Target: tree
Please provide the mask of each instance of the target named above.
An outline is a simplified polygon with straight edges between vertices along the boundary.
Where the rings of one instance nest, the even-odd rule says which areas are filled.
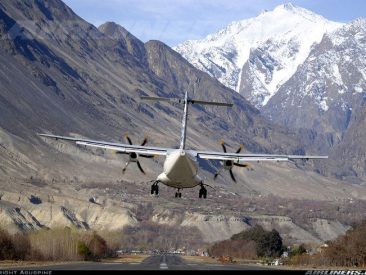
[[[274,228],[272,231],[268,232],[261,237],[257,242],[257,252],[258,256],[263,257],[280,257],[283,252],[283,250],[282,239],[279,233]]]
[[[263,227],[259,225],[256,225],[248,230],[246,230],[232,236],[231,239],[232,240],[245,240],[249,241],[251,240],[257,242],[265,236],[266,232],[263,228]]]

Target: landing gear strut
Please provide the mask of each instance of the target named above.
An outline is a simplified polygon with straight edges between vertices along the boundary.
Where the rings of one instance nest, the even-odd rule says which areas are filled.
[[[207,197],[207,190],[202,183],[200,190],[199,191],[199,198],[202,198],[202,196],[205,200]]]
[[[157,196],[159,193],[159,189],[158,182],[154,182],[154,183],[151,187],[151,194],[154,194],[154,192]]]
[[[178,190],[175,194],[175,198],[181,198],[182,193],[181,195],[180,190],[178,187]]]

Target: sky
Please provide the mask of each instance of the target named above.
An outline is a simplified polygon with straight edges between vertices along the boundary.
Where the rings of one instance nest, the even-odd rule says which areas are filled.
[[[150,40],[159,40],[167,44],[172,47],[187,40],[201,39],[210,34],[214,33],[230,24],[231,22],[245,19],[257,16],[262,10],[272,10],[277,6],[284,3],[288,3],[290,1],[272,0],[102,0],[62,0],[81,17],[97,27],[103,23],[108,21],[112,21],[117,23],[124,27],[143,42]],[[360,17],[366,17],[366,0],[292,0],[292,4],[308,9],[330,20],[346,23]]]

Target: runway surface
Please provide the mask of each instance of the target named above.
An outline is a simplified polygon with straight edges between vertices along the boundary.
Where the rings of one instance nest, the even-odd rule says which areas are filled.
[[[149,257],[138,263],[130,262],[132,263],[112,262],[88,262],[53,265],[28,268],[14,268],[17,270],[90,270],[267,270],[271,268],[261,266],[233,264],[229,263],[225,264],[219,263],[207,263],[188,261],[177,255],[164,254]]]

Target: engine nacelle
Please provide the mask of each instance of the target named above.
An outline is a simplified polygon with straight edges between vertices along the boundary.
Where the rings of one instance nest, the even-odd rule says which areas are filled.
[[[132,153],[129,153],[129,158],[130,162],[137,162],[138,158],[138,154],[134,152],[130,152]]]
[[[231,160],[225,160],[223,163],[223,165],[224,169],[229,170],[233,167],[233,161]]]

